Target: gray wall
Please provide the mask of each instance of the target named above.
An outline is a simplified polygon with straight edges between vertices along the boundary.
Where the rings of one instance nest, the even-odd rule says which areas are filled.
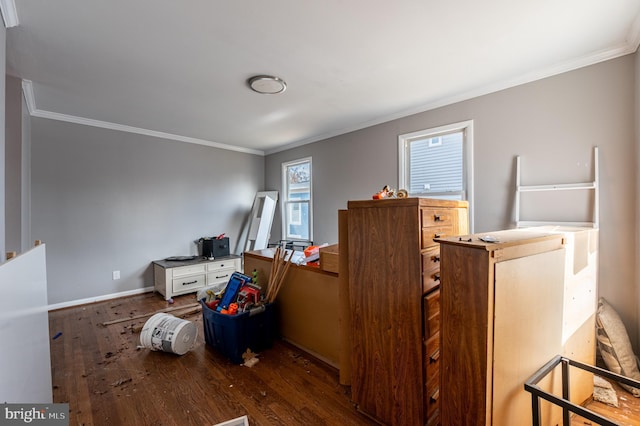
[[[269,155],[266,159],[266,188],[280,190],[280,168],[282,162],[309,156],[313,158],[314,242],[337,243],[337,210],[345,208],[349,199],[368,199],[385,184],[397,187],[398,165],[397,137],[401,134],[467,120],[474,120],[474,138],[475,232],[483,232],[514,227],[515,156],[522,157],[523,184],[582,182],[591,179],[593,146],[599,146],[600,153],[601,200],[599,291],[621,314],[636,350],[639,342],[638,295],[638,279],[636,275],[636,197],[638,180],[636,176],[635,97],[636,54],[411,116],[312,144]],[[523,210],[536,216],[528,219],[542,220],[546,214],[562,220],[581,220],[590,213],[589,199],[573,202],[557,211],[557,204],[565,201],[554,196],[551,201],[522,203]],[[278,218],[272,235],[280,235],[280,222]],[[581,216],[572,219],[569,214]]]
[[[227,233],[233,250],[249,214],[256,192],[262,189],[264,174],[263,157],[204,146],[183,143],[40,118],[31,118],[31,231],[33,238],[43,240],[47,245],[49,303],[59,303],[134,290],[154,285],[150,261],[176,255],[197,254],[197,247],[194,241],[201,237]],[[114,269],[121,272],[121,280],[111,280]]]

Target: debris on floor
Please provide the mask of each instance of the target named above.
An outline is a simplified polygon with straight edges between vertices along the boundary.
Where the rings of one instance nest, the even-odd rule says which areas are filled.
[[[246,348],[248,349],[243,353],[242,357],[244,361],[243,365],[248,367],[250,368],[252,367],[259,362],[259,359],[257,358],[257,354],[253,353],[250,348]]]
[[[112,386],[115,387],[121,386],[127,383],[132,381],[132,378],[122,378],[116,381],[117,382],[112,383]]]
[[[615,391],[610,383],[606,380],[600,377],[601,376],[594,375],[594,386],[593,399],[595,400],[617,408],[619,405],[616,391]]]

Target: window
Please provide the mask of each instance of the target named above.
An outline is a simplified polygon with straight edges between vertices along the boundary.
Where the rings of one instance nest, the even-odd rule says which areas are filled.
[[[441,127],[400,135],[398,139],[399,143],[399,189],[406,189],[410,196],[462,200],[468,200],[471,214],[472,208],[473,187],[472,182],[473,170],[472,166],[473,150],[473,121],[466,121]],[[470,213],[470,229],[473,229],[472,217]]]
[[[312,202],[311,198],[312,190],[312,166],[311,158],[307,158],[285,163],[284,162],[282,167],[283,185],[283,202],[282,206],[283,230],[283,239],[288,240],[298,240],[311,241],[313,237],[312,234]]]

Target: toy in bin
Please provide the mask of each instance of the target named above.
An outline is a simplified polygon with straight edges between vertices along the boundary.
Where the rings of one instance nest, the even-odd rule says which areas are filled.
[[[206,344],[220,351],[233,362],[239,364],[243,363],[243,354],[248,350],[256,352],[271,346],[274,336],[274,315],[272,303],[267,303],[263,300],[260,287],[253,282],[251,277],[238,272],[234,272],[222,294],[217,297],[213,291],[207,293],[207,297],[199,299],[202,305],[203,323]]]
[[[233,315],[238,311],[238,305],[236,302],[238,294],[245,283],[251,283],[252,278],[239,272],[233,272],[230,278],[220,301],[215,309],[217,312],[233,314],[229,312],[234,309]],[[232,305],[236,305],[233,308]]]
[[[243,285],[238,294],[237,298],[237,302],[239,310],[244,311],[250,309],[251,307],[260,303],[260,292],[261,288],[253,283],[248,283]]]
[[[224,355],[233,363],[247,365],[243,355],[249,350],[253,353],[257,353],[271,346],[276,333],[275,326],[274,303],[265,303],[259,306],[243,312],[238,311],[235,315],[226,315],[209,308],[204,302],[205,299],[201,299],[204,331],[206,345],[215,349]]]

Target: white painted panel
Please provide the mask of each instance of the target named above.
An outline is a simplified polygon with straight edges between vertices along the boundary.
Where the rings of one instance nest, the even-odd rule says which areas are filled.
[[[524,389],[524,382],[554,356],[562,353],[562,320],[565,249],[553,251],[497,263],[495,267],[494,377],[493,386],[493,425],[499,426],[522,425],[531,424],[531,397]],[[546,403],[542,410],[542,424],[549,425],[560,424],[562,412],[556,407],[550,408]],[[542,388],[557,395],[561,395],[560,375],[552,374],[550,380],[539,383]]]
[[[0,349],[0,401],[12,403],[52,403],[52,381],[51,376],[47,295],[46,264],[45,245],[40,245],[0,265]]]

